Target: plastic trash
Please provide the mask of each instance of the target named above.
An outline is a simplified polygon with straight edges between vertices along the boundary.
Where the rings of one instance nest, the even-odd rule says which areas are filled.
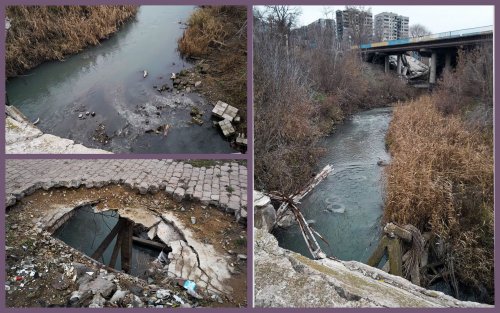
[[[160,263],[165,264],[163,263],[168,263],[168,256],[162,251],[161,251],[157,259]]]

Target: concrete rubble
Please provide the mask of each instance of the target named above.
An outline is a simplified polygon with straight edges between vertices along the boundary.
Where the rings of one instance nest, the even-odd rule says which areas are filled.
[[[120,183],[119,172],[133,178],[135,163],[131,160],[108,160],[100,165],[99,161],[73,160],[69,161],[39,160],[10,160],[7,167],[6,183],[7,191],[13,198],[7,201],[8,207],[18,202],[24,207],[24,198],[40,189],[47,190],[41,192],[50,204],[23,219],[24,226],[8,222],[8,231],[15,232],[30,225],[23,235],[31,238],[29,244],[7,248],[10,254],[6,291],[18,295],[30,292],[27,287],[41,282],[42,275],[52,279],[49,289],[58,296],[45,302],[46,306],[67,301],[66,306],[77,307],[194,307],[203,306],[207,303],[224,303],[231,300],[232,289],[228,283],[228,279],[235,279],[233,263],[246,263],[246,258],[239,255],[242,251],[233,254],[224,248],[217,248],[193,231],[190,227],[201,227],[210,220],[208,213],[216,208],[207,209],[201,199],[211,199],[217,188],[208,189],[202,177],[202,193],[198,198],[188,198],[199,202],[186,209],[177,205],[171,206],[168,201],[175,201],[175,192],[170,193],[170,200],[165,202],[164,198],[150,198],[148,205],[138,205],[129,199],[134,192],[118,196],[124,201],[132,203],[131,207],[108,205],[94,207],[94,212],[116,211],[119,215],[132,221],[150,240],[164,242],[171,252],[151,263],[146,280],[106,267],[63,242],[52,237],[52,233],[72,216],[78,207],[97,205],[101,198],[66,199],[62,205],[52,201],[53,187],[77,187],[90,183],[87,188],[96,187],[101,188],[110,184]],[[223,163],[203,168],[204,176],[212,181],[216,178],[226,185],[231,184],[234,195],[216,193],[221,196],[215,202],[220,209],[218,214],[225,215],[224,211],[233,214],[240,223],[243,215],[246,223],[246,212],[241,199],[246,197],[246,173],[239,170],[240,164]],[[192,166],[167,160],[162,161],[156,160],[152,166],[157,172],[171,168],[172,174],[162,185],[146,180],[143,172],[138,176],[143,178],[127,185],[136,189],[134,197],[142,197],[140,189],[145,188],[150,196],[174,186],[184,177],[183,171],[191,172]],[[191,184],[189,179],[182,179],[181,188],[192,188],[191,195],[196,192],[198,179]],[[187,279],[193,281],[198,291],[185,289],[176,282]],[[204,214],[191,225],[195,207]],[[88,170],[105,173],[101,181]],[[148,161],[140,160],[142,169],[148,169]],[[244,185],[239,183],[239,175],[245,174]],[[59,192],[64,195],[66,190],[54,189]],[[8,242],[12,245],[12,233]],[[234,212],[231,207],[239,207]],[[51,260],[48,264],[45,255]],[[121,167],[128,170],[123,173]],[[43,181],[38,180],[41,175]]]
[[[6,141],[6,153],[20,153],[24,154],[39,153],[52,153],[63,154],[67,153],[78,154],[107,154],[112,153],[104,150],[88,148],[80,144],[76,144],[73,140],[63,138],[49,134],[45,134],[32,123],[18,110],[12,106],[5,106],[6,110],[6,133],[5,137]]]
[[[413,284],[405,279],[355,261],[344,262],[331,259],[312,260],[297,253],[279,247],[275,237],[263,229],[254,229],[255,295],[255,306],[260,307],[426,307],[468,307],[475,308],[492,306],[474,302],[460,301],[441,292],[425,289]]]

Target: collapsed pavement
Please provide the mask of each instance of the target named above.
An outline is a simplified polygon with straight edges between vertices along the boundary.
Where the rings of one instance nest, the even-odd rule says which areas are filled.
[[[32,160],[24,165],[26,172],[19,167],[22,161],[7,161],[7,191],[18,195],[15,203],[8,208],[7,223],[7,278],[6,285],[8,306],[163,307],[230,306],[245,305],[246,289],[241,287],[246,285],[246,249],[245,220],[233,210],[213,201],[202,201],[173,194],[167,195],[154,186],[151,190],[147,183],[130,186],[123,182],[102,185],[94,181],[80,187],[50,187],[50,183],[24,193],[22,197],[14,191],[22,189],[20,182],[29,177],[33,178],[43,172],[48,173],[47,179],[54,175],[43,161],[57,161],[53,160]],[[66,222],[79,207],[91,204],[96,212],[112,211],[140,226],[152,238],[167,245],[171,249],[167,260],[152,262],[146,277],[141,278],[117,271],[93,259],[52,236],[53,232]],[[96,171],[113,164],[127,166],[134,172],[133,160],[108,160],[112,162],[97,164]],[[209,168],[215,170],[225,166],[238,171],[244,167],[235,163],[219,163]],[[175,167],[183,163],[156,160],[157,170],[169,164]],[[180,283],[186,280],[196,283],[194,290],[183,288]],[[246,189],[246,182],[235,187]],[[81,166],[81,160],[70,160]],[[11,176],[17,171],[21,178]]]

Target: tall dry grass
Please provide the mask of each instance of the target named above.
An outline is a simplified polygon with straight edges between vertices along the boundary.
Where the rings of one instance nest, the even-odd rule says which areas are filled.
[[[470,287],[486,301],[493,295],[493,236],[494,232],[493,207],[493,144],[485,139],[477,128],[471,128],[460,115],[444,115],[438,108],[438,98],[433,96],[424,96],[419,99],[394,109],[394,114],[387,137],[387,142],[393,158],[391,164],[386,169],[387,182],[384,221],[415,225],[421,232],[430,231],[445,243],[446,267],[455,274],[459,282]]]
[[[6,77],[12,77],[20,74],[48,60],[62,60],[66,55],[76,53],[89,45],[96,45],[100,41],[116,31],[125,21],[134,16],[137,11],[136,6],[21,6],[7,6],[6,15],[11,21],[11,28],[7,31],[6,42]]]

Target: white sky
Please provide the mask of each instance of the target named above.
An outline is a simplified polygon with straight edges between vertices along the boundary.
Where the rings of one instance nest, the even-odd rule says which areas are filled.
[[[476,27],[494,25],[494,6],[486,6],[472,5],[468,6],[448,5],[434,6],[428,5],[414,6],[416,5],[400,6],[377,6],[365,5],[366,9],[371,8],[374,17],[377,13],[386,12],[391,12],[409,17],[410,26],[417,23],[425,26],[433,33],[443,32]],[[324,9],[327,8],[336,10],[345,8],[345,6],[300,6],[302,13],[299,18],[299,26],[306,25],[320,18],[325,18]]]

